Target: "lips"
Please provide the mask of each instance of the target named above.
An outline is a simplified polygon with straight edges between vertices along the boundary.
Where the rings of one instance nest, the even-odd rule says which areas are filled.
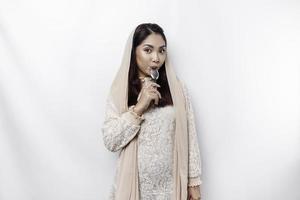
[[[159,67],[157,66],[149,66],[147,71],[148,71],[149,76],[151,74],[151,70],[159,70]]]

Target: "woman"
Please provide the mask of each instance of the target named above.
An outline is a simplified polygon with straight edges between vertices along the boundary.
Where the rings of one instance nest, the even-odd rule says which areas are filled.
[[[161,27],[157,24],[145,23],[137,26],[130,35],[127,41],[121,66],[112,84],[107,100],[105,120],[102,127],[103,138],[106,148],[113,152],[120,151],[114,183],[110,199],[121,200],[152,200],[156,199],[185,200],[191,200],[200,199],[200,181],[201,167],[200,156],[196,133],[194,116],[189,94],[185,85],[177,77],[167,55],[167,40]],[[154,73],[159,71],[157,81]]]

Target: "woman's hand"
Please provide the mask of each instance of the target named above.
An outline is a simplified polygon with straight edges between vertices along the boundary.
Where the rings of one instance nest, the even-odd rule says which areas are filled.
[[[200,186],[197,186],[193,187],[188,187],[188,196],[187,200],[199,200],[201,199],[200,190]]]
[[[161,95],[157,89],[157,87],[160,87],[160,85],[150,80],[146,79],[145,80],[145,81],[140,92],[138,101],[134,109],[135,112],[140,115],[146,110],[147,110],[152,101],[154,100],[156,105],[158,105],[159,100],[161,97]]]

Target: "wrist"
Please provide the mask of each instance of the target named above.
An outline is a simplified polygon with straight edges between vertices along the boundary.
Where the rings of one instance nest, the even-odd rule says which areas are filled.
[[[143,112],[143,109],[140,107],[139,106],[137,103],[134,107],[133,105],[132,111],[136,113],[137,115],[142,116]]]
[[[141,113],[136,110],[136,106],[134,105],[133,105],[129,107],[129,111],[134,115],[135,115],[136,118],[140,119],[144,119],[143,115],[141,114],[143,113]]]

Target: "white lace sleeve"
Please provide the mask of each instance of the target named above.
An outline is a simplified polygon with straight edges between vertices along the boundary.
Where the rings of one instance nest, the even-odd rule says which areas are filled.
[[[120,150],[128,144],[135,136],[139,130],[141,126],[140,125],[143,120],[142,120],[138,118],[133,114],[129,111],[125,112],[119,115],[116,109],[116,108],[110,98],[108,97],[106,101],[106,103],[105,118],[101,129],[102,131],[103,139],[105,147],[110,151],[115,152]]]
[[[187,102],[188,122],[189,145],[189,168],[188,175],[189,179],[188,182],[188,186],[197,186],[203,183],[200,177],[201,173],[201,162],[199,146],[197,137],[197,133],[196,129],[194,112],[189,92],[184,82],[182,82],[185,97]]]

